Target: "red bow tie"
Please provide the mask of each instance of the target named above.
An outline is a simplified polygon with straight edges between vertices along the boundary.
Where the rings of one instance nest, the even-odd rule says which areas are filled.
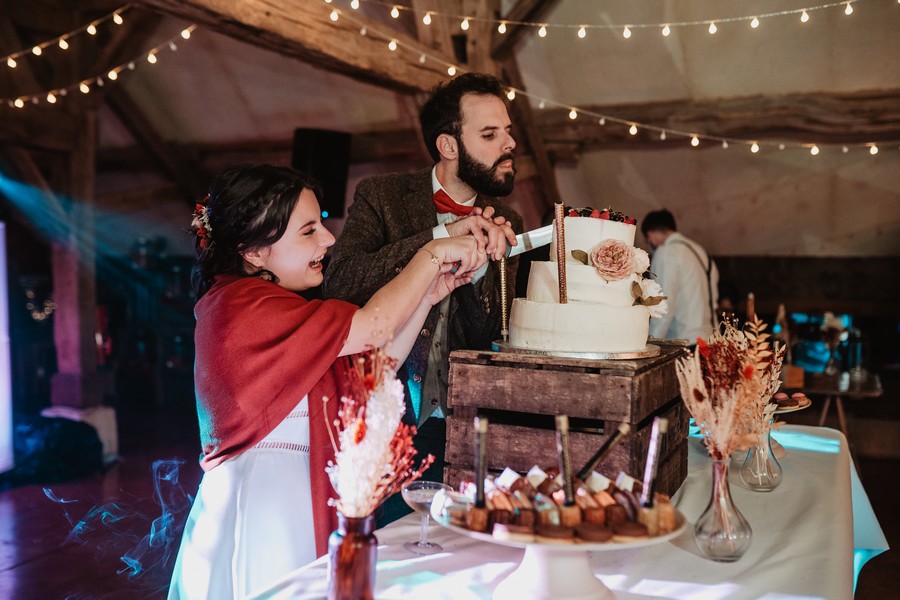
[[[442,189],[438,189],[433,195],[433,199],[438,213],[452,213],[458,216],[468,216],[472,211],[474,207],[461,205],[457,203]]]

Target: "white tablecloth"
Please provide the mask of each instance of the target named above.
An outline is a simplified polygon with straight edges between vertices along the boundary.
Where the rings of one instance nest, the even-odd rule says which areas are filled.
[[[836,430],[803,426],[786,426],[772,435],[788,450],[781,462],[784,469],[784,482],[771,493],[752,492],[741,487],[736,460],[731,467],[732,492],[737,505],[755,531],[750,549],[738,562],[728,564],[711,562],[700,555],[693,539],[691,526],[675,540],[640,549],[594,552],[590,562],[597,576],[620,598],[774,599],[853,598],[854,575],[866,560],[889,548],[850,459],[845,437]],[[517,566],[525,551],[471,540],[433,524],[429,538],[445,547],[443,553],[421,558],[403,549],[402,542],[418,539],[418,515],[410,515],[376,532],[380,543],[375,594],[378,599],[440,598],[488,599],[496,585]],[[709,501],[711,467],[697,439],[689,440],[688,476],[673,500],[691,523],[702,513]],[[324,599],[327,586],[327,557],[323,557],[258,593],[257,599]]]

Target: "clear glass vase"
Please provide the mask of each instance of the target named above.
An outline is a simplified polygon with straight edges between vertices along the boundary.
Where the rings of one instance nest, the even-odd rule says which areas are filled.
[[[749,449],[741,468],[740,474],[742,483],[750,490],[761,492],[768,492],[774,490],[781,482],[783,478],[783,470],[774,455],[771,445],[771,420],[758,435],[757,444]]]
[[[730,458],[712,460],[712,486],[710,502],[704,512],[697,520],[694,527],[695,539],[701,551],[707,558],[719,562],[733,562],[741,558],[750,546],[752,535],[752,529],[747,521],[735,505],[731,495],[728,477]]]
[[[374,534],[375,522],[374,514],[361,518],[350,518],[338,512],[338,529],[330,534],[328,548],[329,560],[327,600],[373,600],[377,555],[377,540]]]

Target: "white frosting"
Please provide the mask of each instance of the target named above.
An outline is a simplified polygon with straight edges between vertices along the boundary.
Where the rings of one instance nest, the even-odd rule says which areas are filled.
[[[636,227],[630,224],[586,217],[565,217],[567,304],[559,304],[559,287],[556,261],[532,262],[526,299],[514,298],[509,320],[509,342],[513,346],[536,350],[570,352],[633,352],[645,350],[648,337],[650,312],[644,305],[634,306],[633,282],[641,282],[638,273],[617,281],[606,281],[592,265],[585,265],[571,256],[571,250],[578,249],[588,253],[605,239],[618,239],[633,247]],[[555,232],[551,246],[551,256],[556,257]]]
[[[645,349],[649,333],[649,309],[645,306],[605,306],[583,302],[563,304],[531,301],[517,297],[513,302],[509,324],[509,343],[517,347],[540,350],[570,352],[637,352]]]
[[[632,291],[632,282],[639,282],[640,277],[634,273],[630,278],[614,281],[605,281],[598,273],[595,267],[578,263],[566,265],[567,295],[569,302],[585,302],[604,305],[629,307],[633,305],[635,297]],[[534,302],[559,303],[559,288],[557,263],[548,261],[536,261],[531,264],[526,297]]]
[[[582,264],[571,255],[572,250],[581,250],[587,253],[601,242],[607,239],[615,239],[623,241],[630,246],[634,246],[636,226],[620,222],[588,217],[564,217],[566,256],[567,263]],[[551,258],[556,256],[556,232],[555,227],[551,239],[550,254]]]

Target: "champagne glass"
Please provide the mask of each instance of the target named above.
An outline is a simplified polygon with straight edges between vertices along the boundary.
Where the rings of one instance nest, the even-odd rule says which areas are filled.
[[[422,515],[419,540],[415,542],[408,542],[404,544],[404,548],[411,552],[421,555],[429,555],[443,551],[442,547],[438,544],[428,541],[428,527],[430,516],[430,510],[433,498],[439,490],[452,491],[451,486],[438,482],[419,480],[412,482],[401,490],[401,494],[405,502],[414,510]]]

